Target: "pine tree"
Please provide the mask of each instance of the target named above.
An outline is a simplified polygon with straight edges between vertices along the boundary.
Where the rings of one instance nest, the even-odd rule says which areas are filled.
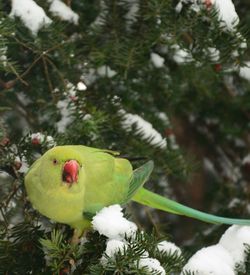
[[[149,189],[188,205],[217,215],[241,218],[249,216],[248,200],[250,195],[248,186],[250,161],[249,155],[250,78],[248,49],[250,16],[247,12],[250,7],[249,1],[235,1],[235,7],[240,19],[238,23],[236,12],[228,19],[223,14],[223,8],[211,1],[183,0],[179,2],[167,0],[115,0],[76,1],[66,0],[20,0],[0,1],[0,225],[0,274],[153,274],[150,270],[134,265],[135,260],[140,258],[146,250],[150,257],[158,259],[167,274],[180,274],[182,268],[190,256],[200,248],[216,243],[227,227],[207,224],[143,207],[132,203],[127,207],[127,213],[146,234],[137,233],[135,239],[126,239],[128,249],[117,253],[112,257],[107,257],[105,266],[100,260],[106,248],[107,239],[96,232],[89,232],[83,245],[71,245],[72,228],[50,221],[34,210],[28,200],[24,186],[24,177],[27,170],[38,157],[55,145],[78,144],[117,151],[130,160],[135,168],[150,159],[155,161],[155,169],[147,185]],[[183,248],[183,255],[159,252],[156,247],[161,239],[171,239]],[[247,256],[245,269],[239,266],[238,274],[248,274],[250,250],[246,246]],[[57,11],[58,5],[63,5],[63,12]]]

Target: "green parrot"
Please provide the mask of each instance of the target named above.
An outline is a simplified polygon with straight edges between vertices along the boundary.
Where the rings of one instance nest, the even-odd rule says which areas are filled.
[[[71,146],[58,146],[49,150],[35,162],[30,168],[25,177],[25,185],[29,199],[34,208],[42,214],[55,221],[69,225],[76,230],[79,237],[84,230],[90,227],[92,218],[96,213],[104,207],[114,204],[124,205],[131,200],[154,208],[180,215],[186,216],[210,223],[227,224],[250,225],[250,220],[242,219],[234,219],[210,215],[183,205],[154,193],[142,187],[149,177],[153,169],[153,162],[150,161],[133,171],[131,164],[127,159],[117,157],[119,153],[111,151],[88,147],[80,145],[75,145]]]

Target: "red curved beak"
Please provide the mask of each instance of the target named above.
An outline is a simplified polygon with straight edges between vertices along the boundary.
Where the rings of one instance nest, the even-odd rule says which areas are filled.
[[[68,183],[70,186],[78,181],[79,165],[77,161],[75,160],[70,160],[66,162],[65,163],[63,169],[63,181]]]

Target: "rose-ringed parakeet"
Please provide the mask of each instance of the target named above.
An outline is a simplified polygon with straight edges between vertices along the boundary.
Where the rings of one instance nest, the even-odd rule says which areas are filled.
[[[104,207],[114,204],[124,205],[131,200],[158,209],[180,215],[186,216],[211,223],[227,224],[250,225],[250,220],[225,218],[212,215],[190,208],[154,193],[142,187],[149,177],[153,169],[153,162],[150,161],[133,171],[131,164],[127,159],[117,157],[119,153],[111,151],[88,147],[80,145],[73,146],[60,146],[52,148],[37,160],[31,167],[25,177],[25,185],[28,196],[34,208],[44,215],[58,222],[68,224],[77,231],[79,236],[86,228],[91,227],[91,219],[96,213]]]

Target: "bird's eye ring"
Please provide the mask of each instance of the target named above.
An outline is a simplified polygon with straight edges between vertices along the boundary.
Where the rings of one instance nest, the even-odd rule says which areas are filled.
[[[58,163],[56,159],[54,159],[53,162],[54,166],[55,165]]]

